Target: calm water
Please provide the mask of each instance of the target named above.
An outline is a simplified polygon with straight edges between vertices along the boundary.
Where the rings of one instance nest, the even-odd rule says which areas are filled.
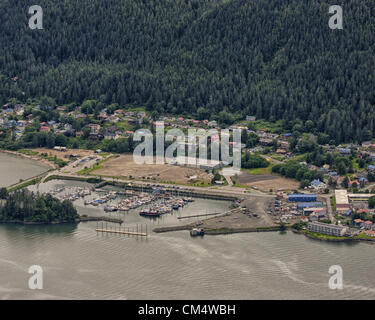
[[[103,235],[95,233],[96,221],[77,225],[37,226],[0,225],[0,299],[58,298],[83,299],[334,299],[338,298],[375,299],[374,256],[375,246],[361,243],[353,244],[337,244],[314,241],[292,233],[255,233],[220,236],[206,236],[202,238],[190,238],[187,231],[151,235],[146,239],[115,235]],[[121,214],[128,228],[147,223],[149,229],[158,225],[173,225],[181,223],[177,216],[203,212],[225,211],[229,204],[221,201],[198,200],[179,211],[156,220],[150,220],[140,217],[136,210]],[[328,288],[328,270],[331,265],[340,265],[344,271],[344,290],[334,292]],[[44,271],[44,290],[28,290],[28,267],[36,264],[42,266]],[[76,204],[80,212],[95,215],[105,214],[97,207],[85,207],[81,199]],[[41,187],[42,191],[61,184],[81,186],[85,184],[74,182],[51,181]]]
[[[38,175],[48,170],[50,168],[43,164],[27,159],[7,154],[0,152],[0,187],[3,187],[11,185],[20,181],[20,179],[25,179],[33,177]]]

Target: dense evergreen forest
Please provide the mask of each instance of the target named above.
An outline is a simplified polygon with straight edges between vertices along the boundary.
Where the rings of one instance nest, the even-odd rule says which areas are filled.
[[[13,97],[24,101],[28,98],[51,97],[59,104],[96,99],[106,104],[117,103],[121,105],[144,106],[161,114],[166,113],[195,116],[199,118],[224,119],[229,123],[248,115],[272,121],[282,119],[285,130],[304,128],[307,122],[311,132],[324,132],[337,142],[354,140],[363,141],[375,136],[374,114],[375,94],[375,8],[373,0],[328,1],[324,0],[142,0],[39,0],[38,4],[44,9],[44,30],[29,30],[28,25],[28,9],[33,3],[27,0],[2,0],[0,4],[0,104]],[[342,4],[344,12],[344,30],[330,30],[328,26],[329,15],[328,10],[331,4]]]
[[[69,200],[60,201],[49,194],[45,195],[34,194],[26,189],[23,189],[19,191],[15,191],[8,194],[5,188],[0,190],[0,222],[22,222],[45,223],[54,223],[73,222],[79,217],[76,210]]]

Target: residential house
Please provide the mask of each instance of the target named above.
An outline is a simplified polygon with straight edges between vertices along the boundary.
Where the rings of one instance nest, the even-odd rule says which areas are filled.
[[[370,230],[372,229],[372,221],[366,220],[364,223],[365,229]]]
[[[282,155],[284,155],[288,152],[286,150],[282,149],[277,149],[276,153]]]
[[[256,119],[256,117],[255,116],[247,115],[246,117],[246,121],[255,121]]]
[[[324,183],[319,180],[313,180],[310,185],[310,187],[316,190],[321,190],[326,188],[327,187],[325,183]]]
[[[351,153],[351,149],[347,148],[338,148],[338,152],[343,155],[350,155]]]
[[[86,125],[91,128],[91,133],[94,134],[98,134],[100,130],[101,126],[98,124],[91,124],[93,123]]]
[[[50,127],[46,126],[41,126],[40,128],[40,132],[50,132],[51,128],[50,130]]]
[[[375,237],[375,231],[373,230],[367,230],[363,233],[366,233],[364,234],[371,237]]]
[[[259,140],[259,144],[263,146],[269,146],[273,145],[273,141],[272,139],[262,138]]]
[[[289,150],[290,146],[290,143],[287,141],[280,141],[280,147],[283,149]]]
[[[357,227],[363,227],[364,225],[364,221],[360,219],[355,219],[354,221],[354,225]]]

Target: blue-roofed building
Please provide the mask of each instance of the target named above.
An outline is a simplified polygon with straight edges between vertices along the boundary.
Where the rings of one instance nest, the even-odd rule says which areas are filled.
[[[292,133],[287,133],[283,134],[283,137],[288,138],[292,136]]]
[[[339,174],[337,172],[333,171],[329,172],[328,171],[328,175],[332,176],[336,176]]]
[[[316,194],[289,194],[288,196],[288,200],[291,202],[314,202],[318,199],[317,198]]]
[[[347,148],[339,148],[338,151],[342,154],[346,155],[351,154],[351,149]]]
[[[368,165],[367,168],[368,170],[375,171],[375,165]]]

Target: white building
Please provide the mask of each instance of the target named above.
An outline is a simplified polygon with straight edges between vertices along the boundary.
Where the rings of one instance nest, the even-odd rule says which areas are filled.
[[[347,228],[343,226],[324,223],[318,222],[312,222],[308,223],[308,231],[334,236],[344,236],[347,231]]]

